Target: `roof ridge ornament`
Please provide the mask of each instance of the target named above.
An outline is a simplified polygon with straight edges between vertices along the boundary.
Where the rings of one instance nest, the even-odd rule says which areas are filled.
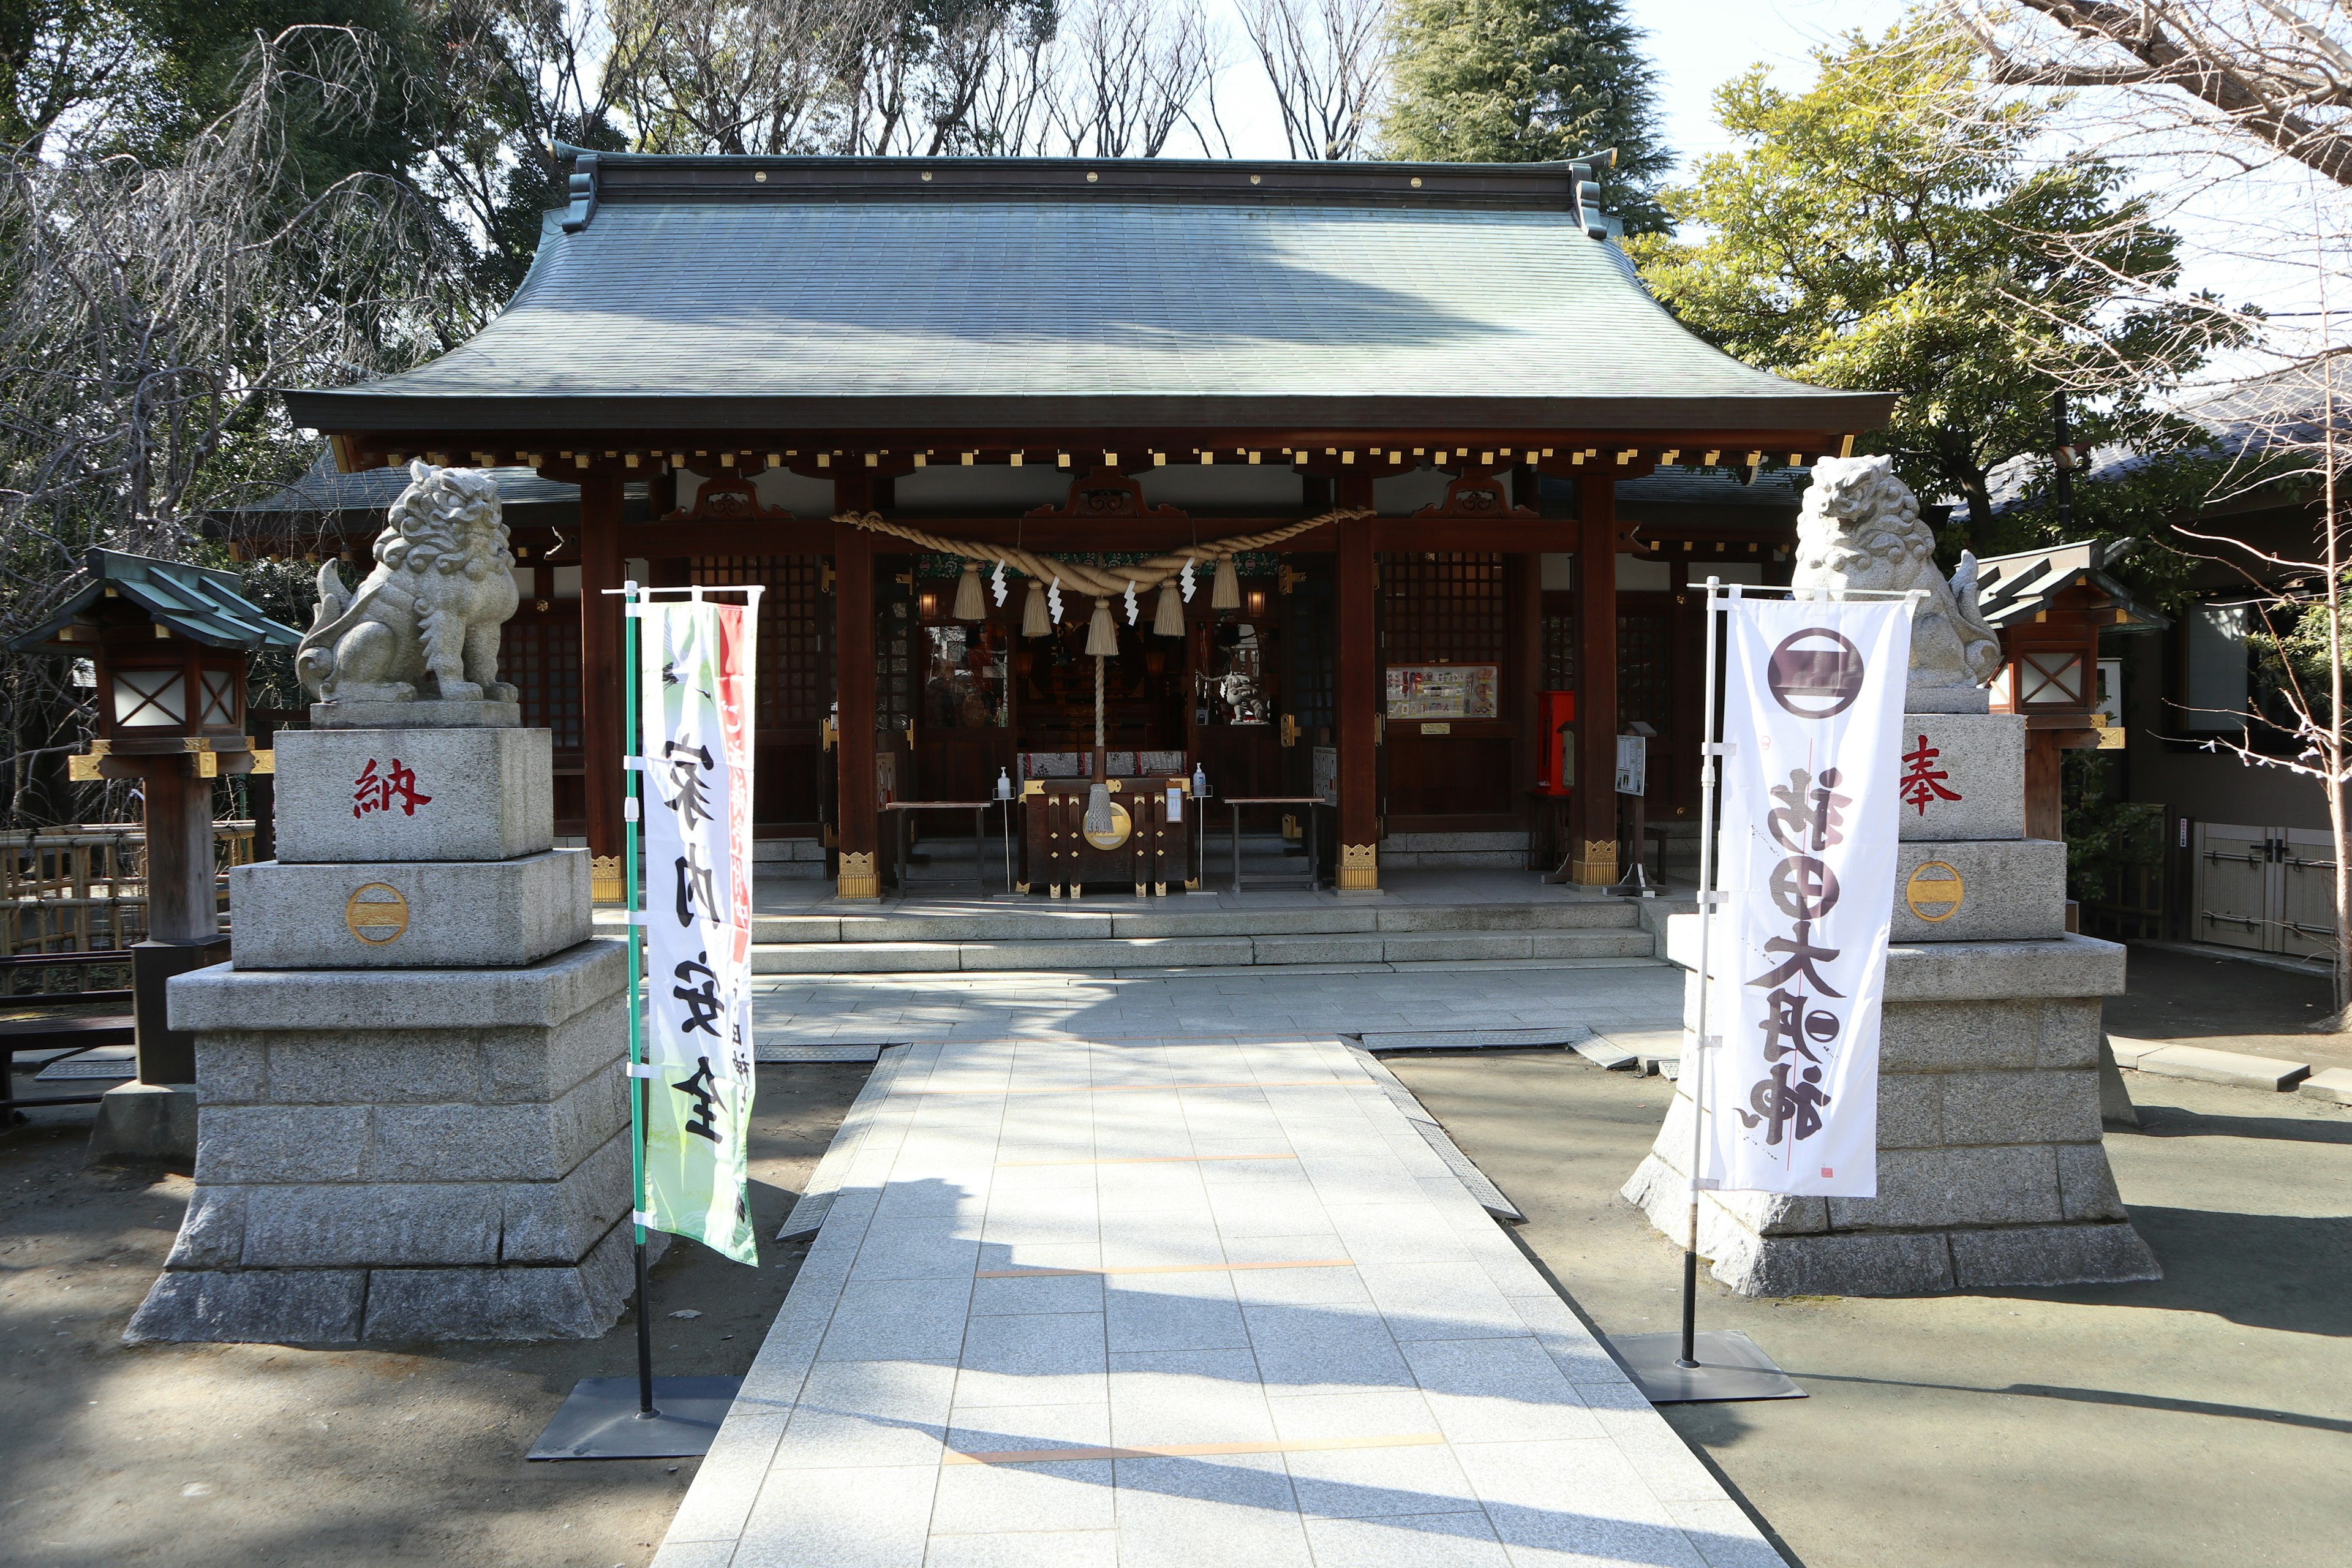
[[[562,227],[565,233],[577,233],[585,229],[593,216],[597,203],[597,176],[600,158],[597,153],[574,150],[574,168],[568,179],[569,207],[562,221]]]
[[[1576,217],[1591,239],[1604,240],[1622,233],[1622,223],[1608,216],[1601,206],[1601,194],[1598,179],[1601,173],[1613,170],[1617,160],[1617,149],[1608,148],[1568,161]]]

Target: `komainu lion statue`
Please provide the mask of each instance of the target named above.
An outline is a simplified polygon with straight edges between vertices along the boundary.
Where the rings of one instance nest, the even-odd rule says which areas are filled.
[[[387,525],[374,543],[375,567],[354,594],[345,588],[335,562],[323,563],[317,578],[320,598],[312,627],[298,647],[295,668],[304,688],[321,700],[407,701],[422,696],[446,700],[513,701],[516,689],[496,679],[502,625],[518,608],[509,538],[495,482],[485,473],[412,463],[410,483],[387,512]]]
[[[1921,519],[1916,496],[1893,472],[1887,456],[1822,459],[1803,500],[1798,527],[1798,553],[1791,584],[1801,600],[1811,590],[1925,591],[1913,620],[1906,710],[1916,712],[1987,712],[1990,704],[1986,688],[2002,664],[1998,635],[1978,612],[1975,557],[1966,552],[1948,584],[1934,565],[1935,535]]]

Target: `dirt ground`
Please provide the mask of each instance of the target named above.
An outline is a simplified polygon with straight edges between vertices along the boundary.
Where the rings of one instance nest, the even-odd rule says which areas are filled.
[[[2332,1012],[2332,980],[2323,973],[2295,973],[2247,962],[2135,944],[2130,954],[2130,994],[2106,1002],[2105,1023],[2112,1034],[2137,1039],[2168,1040],[2311,1063],[2315,1068],[2352,1066],[2352,1035],[2314,1032]]]
[[[2346,1560],[2343,1475],[2352,1434],[2352,1110],[2298,1097],[2126,1075],[2148,1130],[2105,1139],[2124,1197],[2167,1272],[2159,1283],[1915,1298],[1744,1300],[1702,1278],[1700,1327],[1744,1330],[1810,1393],[1805,1400],[1663,1408],[1803,1568],[2083,1568],[2340,1563]],[[1666,1332],[1679,1327],[1680,1253],[1615,1194],[1654,1138],[1669,1085],[1592,1068],[1568,1052],[1480,1053],[1475,1060],[1432,1056],[1387,1058],[1465,1151],[1529,1216],[1517,1231],[1602,1333]]]
[[[59,1110],[0,1142],[0,1563],[56,1568],[148,1563],[189,1568],[414,1563],[604,1568],[647,1563],[695,1471],[695,1460],[528,1463],[521,1457],[578,1378],[634,1371],[633,1318],[598,1340],[535,1345],[463,1344],[365,1350],[247,1346],[123,1346],[120,1336],[170,1248],[191,1190],[186,1177],[152,1171],[84,1171],[89,1111]],[[805,1250],[769,1241],[870,1069],[859,1065],[761,1066],[751,1157],[752,1206],[763,1256],[756,1271],[682,1241],[652,1272],[657,1372],[732,1375],[747,1369]]]

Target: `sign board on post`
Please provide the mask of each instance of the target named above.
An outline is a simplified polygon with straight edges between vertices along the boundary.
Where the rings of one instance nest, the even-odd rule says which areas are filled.
[[[646,1061],[651,1071],[645,1132],[645,1224],[693,1238],[741,1263],[758,1262],[748,1205],[747,1139],[754,1084],[749,953],[752,892],[752,741],[756,619],[740,605],[698,600],[642,605],[639,670],[646,788]]]
[[[1703,1184],[1727,1189],[1833,1196],[1874,1196],[1879,1024],[1896,861],[1899,739],[1910,647],[1910,602],[1769,602],[1743,598],[1729,603],[1720,851],[1728,916],[1718,920],[1708,966],[1710,1030],[1722,1043],[1704,1114]]]
[[[1617,794],[1634,796],[1646,795],[1646,737],[1634,734],[1618,736],[1614,789]]]

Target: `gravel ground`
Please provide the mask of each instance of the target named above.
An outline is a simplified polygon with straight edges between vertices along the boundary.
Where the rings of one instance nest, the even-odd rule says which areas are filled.
[[[2167,1272],[2158,1283],[1907,1298],[1744,1300],[1701,1277],[1700,1327],[1744,1330],[1809,1392],[1803,1401],[1664,1406],[1666,1415],[1804,1568],[2083,1568],[2340,1563],[2345,1561],[2343,1477],[2352,1412],[2352,1110],[2296,1097],[2126,1074],[2147,1130],[2106,1136],[2122,1194]],[[1388,1058],[1462,1147],[1529,1217],[1518,1232],[1603,1334],[1678,1329],[1681,1253],[1615,1194],[1654,1137],[1669,1086],[1549,1052]]]
[[[120,1335],[166,1256],[192,1188],[183,1174],[81,1168],[90,1112],[58,1110],[0,1141],[0,1563],[56,1566],[164,1563],[179,1568],[408,1563],[604,1567],[646,1563],[695,1472],[697,1460],[528,1463],[521,1457],[578,1378],[634,1370],[633,1317],[595,1342],[343,1349],[258,1345],[123,1346]],[[683,1241],[652,1271],[657,1372],[740,1374],[755,1353],[805,1249],[769,1241],[870,1069],[859,1065],[761,1066],[751,1158],[752,1206],[764,1256],[755,1271]]]

